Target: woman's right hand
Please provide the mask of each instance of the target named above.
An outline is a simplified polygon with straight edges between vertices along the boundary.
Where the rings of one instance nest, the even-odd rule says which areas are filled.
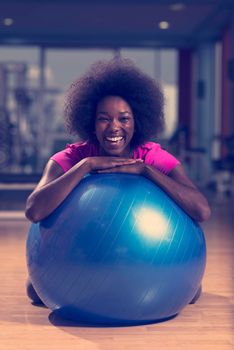
[[[100,170],[110,169],[121,166],[135,164],[135,163],[141,161],[138,159],[125,158],[117,157],[113,157],[105,156],[107,157],[98,156],[96,157],[92,157],[86,158],[86,162],[87,162],[89,166],[90,172],[94,172]]]

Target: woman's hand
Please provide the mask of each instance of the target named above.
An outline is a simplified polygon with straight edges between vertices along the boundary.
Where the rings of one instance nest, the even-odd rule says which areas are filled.
[[[126,173],[139,175],[143,175],[145,170],[145,165],[142,159],[136,159],[134,163],[129,163],[123,164],[110,168],[97,170],[96,172],[99,173]]]
[[[90,172],[99,172],[97,173],[106,172],[126,172],[124,170],[126,166],[126,169],[139,163],[143,163],[143,161],[138,159],[125,158],[115,157],[89,157],[91,158],[86,158],[86,163],[87,161],[90,169]],[[131,172],[131,170],[127,171],[127,172]]]

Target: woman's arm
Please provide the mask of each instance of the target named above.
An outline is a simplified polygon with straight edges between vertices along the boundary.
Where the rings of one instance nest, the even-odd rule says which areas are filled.
[[[146,165],[144,172],[144,176],[145,176],[160,186],[180,207],[195,220],[199,222],[205,221],[210,217],[211,211],[208,203],[206,199],[203,195],[194,184],[188,177],[182,165],[178,165],[172,170],[168,176],[164,175],[159,171],[151,166]]]
[[[26,204],[25,214],[28,219],[33,222],[37,222],[43,219],[53,212],[63,201],[68,195],[79,183],[86,174],[93,171],[103,169],[108,169],[129,164],[134,164],[137,160],[111,157],[90,157],[82,160],[65,173],[59,165],[52,160],[49,160],[46,166],[40,181],[34,190],[28,198]]]
[[[138,162],[132,165],[123,166],[113,169],[102,170],[98,171],[99,173],[116,172],[129,173],[142,175],[149,179],[162,188],[183,210],[195,220],[200,222],[204,221],[208,219],[211,213],[209,205],[206,199],[203,195],[194,184],[188,177],[182,165],[178,165],[171,171],[169,175],[165,175],[155,168],[142,162]]]
[[[46,166],[40,181],[34,190],[28,198],[26,204],[25,214],[28,219],[33,222],[37,222],[43,219],[55,210],[62,202],[88,171],[88,169],[84,161],[77,164],[71,169],[66,173],[64,173],[63,169],[55,162],[53,160],[49,160]]]

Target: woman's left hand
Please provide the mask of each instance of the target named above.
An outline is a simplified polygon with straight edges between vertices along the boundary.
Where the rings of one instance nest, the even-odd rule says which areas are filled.
[[[145,163],[142,161],[144,160],[138,159],[136,163],[127,165],[119,166],[113,168],[101,170],[98,170],[97,173],[127,173],[132,174],[141,175],[144,173],[145,167]]]

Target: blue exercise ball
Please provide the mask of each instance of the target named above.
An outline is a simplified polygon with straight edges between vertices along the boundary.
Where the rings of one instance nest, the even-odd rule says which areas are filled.
[[[29,273],[33,286],[44,303],[52,310],[63,317],[78,321],[99,324],[119,325],[128,324],[140,324],[159,321],[172,317],[177,314],[191,301],[200,285],[204,273],[206,258],[206,248],[204,235],[199,225],[190,218],[166,193],[145,177],[127,174],[95,174],[86,176],[56,210],[44,220],[31,226],[27,242],[27,261]]]

